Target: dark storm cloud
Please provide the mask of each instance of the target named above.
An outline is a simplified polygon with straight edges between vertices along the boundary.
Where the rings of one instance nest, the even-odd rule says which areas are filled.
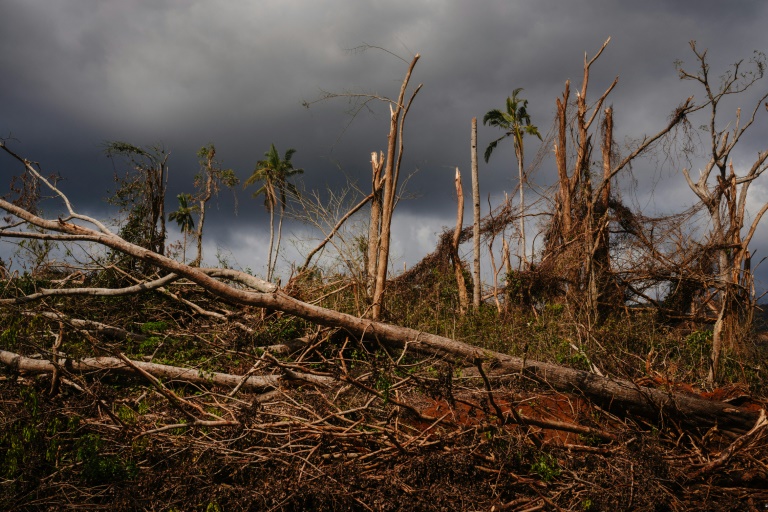
[[[388,49],[408,61],[416,51],[422,55],[412,82],[425,84],[408,116],[404,173],[419,169],[408,187],[421,197],[401,204],[400,216],[425,226],[415,235],[420,243],[402,245],[405,259],[412,262],[422,256],[428,235],[453,222],[453,167],[460,166],[468,183],[470,119],[502,105],[513,89],[522,86],[534,121],[544,133],[551,127],[555,102],[567,78],[578,84],[585,50],[592,55],[609,35],[611,43],[593,70],[590,92],[594,98],[618,75],[621,81],[612,95],[619,141],[659,130],[671,110],[695,91],[693,82],[679,82],[672,62],[679,58],[693,63],[687,43],[693,38],[709,50],[713,70],[719,72],[732,62],[768,47],[763,27],[767,18],[765,2],[680,1],[617,2],[606,0],[516,2],[504,1],[326,1],[322,2],[80,1],[4,0],[0,20],[0,136],[14,135],[20,152],[67,177],[67,190],[83,209],[107,212],[100,201],[111,185],[112,165],[100,152],[104,140],[125,140],[142,145],[162,142],[171,152],[172,194],[189,189],[198,166],[194,154],[198,147],[214,141],[223,164],[245,178],[273,141],[280,151],[295,147],[294,164],[307,170],[303,178],[308,188],[341,187],[348,175],[367,188],[370,152],[385,148],[389,114],[382,103],[352,119],[345,113],[352,105],[341,99],[302,108],[301,102],[322,97],[322,91],[367,92],[395,96],[407,63],[379,50],[349,51],[366,43]],[[233,220],[230,201],[222,196],[220,210],[210,217],[210,234],[221,246],[245,247],[244,233],[263,241],[266,224],[262,206],[240,190],[239,216]],[[484,195],[514,189],[512,148],[501,146],[488,165],[481,165]],[[669,181],[662,193],[693,202],[680,175],[668,168],[662,172]],[[637,169],[638,196],[645,197],[653,184],[643,178],[661,172],[654,168],[645,174]],[[499,133],[480,126],[480,151]],[[552,162],[543,162],[539,177],[551,181]],[[14,172],[6,158],[0,164],[4,176]],[[755,153],[759,141],[753,133],[747,152]],[[538,148],[529,143],[529,160]]]

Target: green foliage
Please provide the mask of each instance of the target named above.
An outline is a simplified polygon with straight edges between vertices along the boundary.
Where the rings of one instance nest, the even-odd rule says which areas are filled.
[[[40,393],[34,388],[27,385],[17,390],[21,405],[12,415],[13,419],[5,425],[0,434],[0,474],[3,478],[21,483],[34,481],[42,475],[46,475],[54,471],[59,461],[70,456],[74,434],[79,426],[79,418],[75,416],[52,415],[43,411]]]
[[[524,89],[518,88],[514,90],[512,95],[506,99],[506,107],[505,111],[494,109],[485,114],[483,120],[483,124],[499,128],[506,132],[505,135],[491,142],[485,151],[484,156],[485,161],[488,162],[492,153],[500,141],[512,135],[517,155],[522,147],[522,142],[524,135],[533,135],[537,137],[541,140],[541,136],[536,126],[532,126],[530,116],[527,111],[528,101],[518,97],[518,94]]]
[[[244,188],[257,183],[263,183],[253,194],[253,198],[264,194],[265,200],[265,206],[270,215],[270,239],[268,259],[267,280],[271,280],[279,252],[280,238],[278,232],[278,242],[273,256],[274,232],[274,214],[276,206],[280,205],[280,226],[282,226],[282,220],[285,210],[288,196],[299,197],[299,192],[295,185],[287,181],[291,176],[304,173],[303,169],[294,168],[291,160],[296,150],[292,148],[287,149],[282,160],[275,146],[271,144],[269,151],[265,154],[266,159],[258,161],[252,175],[244,182]]]
[[[17,327],[13,325],[0,332],[0,346],[7,349],[11,349],[15,348],[17,339]]]
[[[134,422],[136,415],[132,409],[125,404],[121,404],[115,412],[118,418],[125,423],[130,424]]]
[[[701,331],[697,330],[692,332],[687,336],[685,338],[685,342],[688,349],[694,352],[703,352],[710,353],[713,335],[713,330],[705,330]]]
[[[543,480],[546,482],[550,482],[561,474],[560,466],[557,460],[551,454],[545,453],[541,453],[532,464],[530,468],[531,473],[536,474]]]
[[[178,210],[170,213],[169,218],[170,221],[176,221],[180,229],[184,234],[193,232],[194,228],[194,220],[191,214],[199,211],[199,205],[189,205],[193,200],[192,196],[187,193],[182,193],[177,195],[177,199],[179,204]]]
[[[299,195],[295,186],[286,180],[294,175],[302,174],[305,170],[294,168],[291,160],[296,151],[292,148],[287,149],[282,160],[275,146],[271,144],[269,151],[265,153],[265,159],[259,161],[251,176],[245,182],[243,186],[247,187],[257,183],[262,183],[262,186],[253,193],[253,198],[263,194],[265,198],[265,207],[272,212],[279,203],[284,210],[286,204],[287,194]]]
[[[139,353],[144,354],[150,354],[155,351],[155,350],[162,341],[160,337],[154,336],[150,336],[140,343],[139,348]]]
[[[533,306],[550,305],[552,300],[562,300],[562,293],[560,279],[542,271],[532,263],[527,270],[511,270],[505,277],[505,298],[508,304],[515,306]]]
[[[223,512],[223,508],[215,501],[211,501],[207,506],[205,510],[205,512]]]
[[[122,176],[115,172],[116,190],[107,198],[107,202],[119,207],[124,220],[119,231],[120,236],[130,242],[160,254],[164,253],[165,237],[165,220],[163,214],[165,195],[165,178],[167,170],[166,164],[169,154],[159,145],[144,148],[120,141],[106,142],[104,151],[109,158],[122,161],[127,169]],[[128,257],[127,262],[131,265],[136,263]],[[112,258],[123,258],[115,253]]]
[[[200,148],[197,153],[197,156],[200,161],[201,168],[203,168],[205,173],[210,173],[213,180],[214,193],[219,190],[219,184],[231,189],[238,185],[240,181],[233,169],[221,169],[215,159],[216,149],[212,143]],[[195,186],[199,189],[203,187],[204,179],[202,172],[195,177]]]
[[[46,268],[51,259],[51,253],[59,248],[57,243],[49,240],[27,239],[23,239],[17,243],[16,255],[20,257],[29,264],[24,264],[24,268],[29,268],[35,275],[41,269]]]
[[[138,473],[138,468],[133,462],[124,460],[116,455],[106,455],[102,453],[103,444],[100,436],[96,434],[86,434],[77,441],[75,448],[76,460],[82,464],[82,474],[86,482],[93,484],[102,484],[116,482],[134,478]]]
[[[564,340],[559,343],[558,351],[556,357],[557,362],[560,364],[565,364],[577,369],[586,370],[590,370],[590,362],[587,356],[582,351],[576,350],[572,347],[570,341]]]
[[[139,327],[142,332],[146,334],[157,333],[161,333],[167,331],[169,327],[168,323],[164,321],[149,321],[151,322],[146,322],[140,325]]]
[[[306,327],[306,322],[295,317],[282,315],[265,323],[262,330],[255,336],[256,345],[260,346],[264,346],[276,344],[302,336]]]

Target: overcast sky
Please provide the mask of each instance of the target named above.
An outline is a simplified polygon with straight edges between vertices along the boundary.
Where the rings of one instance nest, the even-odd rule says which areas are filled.
[[[303,106],[328,91],[396,95],[407,63],[383,51],[350,51],[364,44],[385,48],[408,62],[416,52],[422,54],[411,81],[424,84],[407,119],[403,174],[417,171],[407,188],[416,198],[400,203],[395,223],[395,268],[413,264],[433,249],[437,233],[454,222],[453,173],[456,165],[463,171],[465,190],[469,190],[470,120],[502,106],[514,88],[522,87],[533,121],[544,134],[551,128],[555,102],[567,78],[580,83],[584,52],[594,54],[609,35],[613,40],[593,69],[591,89],[593,100],[617,75],[620,82],[608,100],[614,105],[617,141],[656,132],[666,123],[669,113],[690,95],[702,100],[704,91],[678,79],[674,65],[676,58],[695,68],[688,41],[707,49],[713,75],[718,76],[733,62],[768,49],[768,3],[760,1],[717,1],[713,0],[624,2],[611,0],[465,1],[309,1],[75,0],[0,0],[0,137],[13,137],[9,146],[67,179],[62,185],[79,209],[103,217],[112,214],[102,202],[112,187],[113,166],[101,151],[105,140],[124,140],[140,146],[159,143],[172,152],[169,212],[179,191],[192,191],[192,176],[199,170],[194,152],[204,144],[215,143],[219,160],[245,180],[273,142],[280,152],[295,147],[294,165],[304,169],[303,183],[308,189],[339,188],[350,178],[366,191],[370,186],[370,151],[385,149],[389,118],[382,105],[351,119],[345,99]],[[269,221],[261,200],[251,200],[249,191],[238,190],[239,208],[235,218],[230,199],[222,196],[206,227],[206,258],[213,263],[216,245],[229,252],[238,265],[264,273]],[[676,211],[694,203],[676,162],[635,167],[636,201],[648,210]],[[481,192],[495,203],[515,186],[514,155],[509,144],[501,144],[488,165],[481,162]],[[765,119],[755,126],[740,155],[744,164],[767,144]],[[544,184],[552,183],[551,146],[536,178]],[[479,152],[501,133],[479,124]],[[19,169],[9,158],[1,157],[0,170],[5,181]],[[768,200],[768,185],[755,186],[752,205]],[[304,237],[308,228],[290,224],[285,238]],[[730,116],[736,107],[753,108],[754,95],[728,106]],[[768,251],[763,229],[754,244],[764,256]],[[529,162],[540,147],[532,139],[526,147]],[[755,90],[761,94],[768,88],[768,79]]]

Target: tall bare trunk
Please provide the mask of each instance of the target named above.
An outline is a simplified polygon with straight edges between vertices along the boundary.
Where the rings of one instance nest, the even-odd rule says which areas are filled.
[[[480,202],[479,181],[477,151],[477,118],[472,118],[471,143],[471,164],[473,207],[473,305],[476,310],[480,308],[481,296],[480,246]]]
[[[566,160],[567,138],[567,108],[569,100],[569,88],[570,82],[566,80],[562,102],[558,97],[557,101],[558,121],[558,145],[555,149],[560,189],[562,234],[566,237],[570,235],[571,229],[572,189],[568,173]]]
[[[607,225],[610,193],[610,179],[612,168],[611,162],[613,125],[612,108],[606,108],[603,126],[602,156],[603,172],[603,185],[594,201],[589,235],[591,248],[591,254],[589,258],[591,271],[589,275],[591,282],[589,287],[592,311],[595,318],[600,321],[606,316],[611,302],[608,296],[610,292],[610,255]]]
[[[275,247],[275,251],[272,264],[272,273],[274,274],[279,253],[280,246],[281,240],[282,229],[284,214],[284,210],[285,206],[281,204],[281,209],[279,217],[277,238]]]
[[[403,81],[397,102],[394,107],[390,103],[390,130],[388,135],[387,156],[384,174],[384,184],[380,238],[377,262],[376,275],[371,313],[373,319],[378,320],[381,316],[381,312],[387,274],[391,233],[391,225],[395,203],[396,192],[403,149],[403,130],[405,117],[413,99],[418,92],[421,86],[417,87],[407,105],[403,106],[405,94],[413,69],[421,56],[417,54],[410,64]]]
[[[202,242],[203,230],[205,219],[206,209],[206,205],[212,196],[213,181],[214,177],[212,171],[212,165],[213,153],[209,157],[206,181],[206,187],[204,196],[201,197],[199,203],[199,218],[196,237],[197,239],[197,255],[195,261],[191,264],[194,266],[200,266],[202,261]]]

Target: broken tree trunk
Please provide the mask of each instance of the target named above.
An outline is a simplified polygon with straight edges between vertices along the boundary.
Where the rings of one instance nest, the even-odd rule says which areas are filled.
[[[168,365],[138,361],[130,361],[133,365],[155,377],[197,384],[211,384],[224,387],[240,387],[240,389],[266,389],[279,387],[281,382],[292,381],[322,386],[333,385],[335,378],[301,373],[283,369],[281,374],[261,376],[243,376],[178,367]],[[107,370],[120,373],[135,374],[135,370],[118,357],[96,357],[79,360],[59,358],[61,364],[57,365],[48,360],[36,359],[5,351],[0,349],[0,363],[18,372],[33,374],[46,373],[54,373],[61,367],[71,371],[88,372]]]
[[[463,272],[463,268],[459,254],[460,238],[463,225],[464,201],[463,188],[461,182],[461,175],[457,166],[455,177],[455,185],[457,196],[457,216],[455,229],[452,241],[452,252],[451,257],[453,261],[454,272],[457,283],[460,309],[460,315],[465,315],[469,307],[469,303],[467,290]]]
[[[380,243],[381,226],[382,204],[382,195],[384,183],[382,176],[382,171],[384,163],[384,157],[383,152],[378,153],[372,151],[371,155],[372,173],[372,181],[371,204],[368,241],[367,264],[366,268],[367,274],[367,283],[368,295],[373,296],[378,263],[378,254]]]
[[[407,104],[404,103],[405,93],[413,70],[421,55],[416,54],[410,64],[402,83],[398,99],[394,107],[390,103],[390,129],[388,137],[386,163],[383,171],[384,183],[379,241],[371,313],[372,319],[380,320],[386,283],[393,214],[395,208],[400,167],[403,153],[403,131],[405,119],[414,98],[420,89],[421,85],[416,88]]]

